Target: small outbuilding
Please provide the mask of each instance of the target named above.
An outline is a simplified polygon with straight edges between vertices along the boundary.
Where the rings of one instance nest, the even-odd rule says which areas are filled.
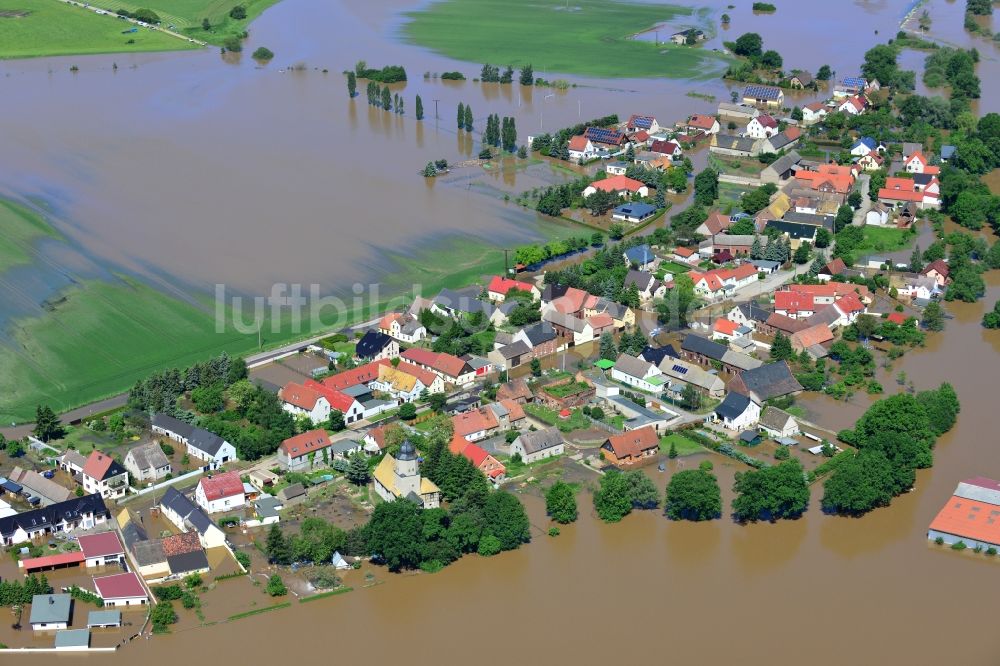
[[[61,630],[56,633],[54,646],[56,650],[65,651],[84,651],[89,649],[90,645],[90,633],[89,629],[75,629],[73,630]]]
[[[88,612],[87,628],[112,628],[121,626],[121,611],[113,610],[96,610]]]

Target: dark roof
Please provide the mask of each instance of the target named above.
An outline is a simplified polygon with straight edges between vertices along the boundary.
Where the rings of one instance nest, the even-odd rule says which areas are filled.
[[[195,427],[188,438],[189,445],[214,457],[225,442],[223,438],[216,434],[201,428]]]
[[[636,263],[640,265],[654,260],[655,256],[648,244],[641,244],[625,250],[624,254],[628,261]]]
[[[639,291],[646,291],[651,285],[655,281],[655,277],[651,273],[630,269],[628,272],[624,281],[624,287],[626,288],[634,283]]]
[[[715,411],[718,416],[722,418],[735,419],[745,412],[751,401],[749,397],[733,392],[729,392],[723,402],[717,406]]]
[[[755,302],[752,301],[743,303],[738,306],[744,317],[750,320],[758,322],[765,322],[772,312],[762,307]]]
[[[753,151],[757,140],[750,137],[743,137],[732,135],[717,134],[716,137],[716,147],[731,150],[749,153]]]
[[[134,545],[142,541],[146,541],[148,537],[144,529],[130,519],[121,529],[123,539],[126,546],[129,550],[134,550]]]
[[[541,299],[546,302],[549,302],[563,296],[568,292],[569,288],[568,286],[559,284],[545,284],[542,293]]]
[[[742,382],[750,392],[754,393],[760,400],[767,400],[803,390],[802,387],[793,375],[785,361],[780,361],[773,363],[766,364],[754,369],[745,370],[740,376]]]
[[[357,342],[355,354],[358,358],[365,359],[369,359],[373,358],[393,343],[393,338],[383,333],[374,330],[370,330]]]
[[[498,351],[503,358],[508,360],[531,352],[531,350],[522,340],[518,340],[513,343],[502,347]]]
[[[177,575],[201,570],[209,568],[206,552],[199,550],[167,557],[167,560],[171,573]]]
[[[133,554],[138,565],[142,567],[165,562],[167,558],[163,547],[163,543],[160,538],[155,540],[145,540],[137,542],[132,549]]]
[[[93,494],[79,497],[74,497],[66,501],[53,504],[33,510],[5,517],[0,519],[0,535],[6,536],[11,535],[19,528],[29,531],[36,531],[43,527],[51,527],[64,521],[76,521],[82,516],[89,514],[111,516],[100,494]]]
[[[781,92],[780,88],[764,85],[753,84],[746,86],[742,97],[751,97],[755,99],[776,100],[781,96]]]
[[[487,302],[478,299],[482,290],[474,286],[459,290],[443,289],[434,299],[434,303],[442,308],[469,314],[481,312],[488,317],[492,314],[492,306]]]
[[[622,204],[613,209],[613,214],[620,214],[632,217],[642,218],[651,215],[656,212],[656,208],[649,204],[639,202],[635,203]]]
[[[676,359],[680,358],[673,345],[669,344],[662,347],[654,347],[647,345],[639,356],[645,361],[656,364],[658,367],[664,358],[671,358]]]
[[[793,222],[805,224],[811,224],[817,226],[821,226],[831,231],[833,231],[834,217],[823,215],[807,213],[801,213],[793,211],[787,211],[782,219],[787,222]]]
[[[161,505],[170,509],[193,526],[200,534],[204,534],[213,524],[209,518],[200,507],[196,506],[189,498],[182,494],[173,487],[169,487],[165,492],[161,501]]]
[[[153,416],[151,420],[152,425],[173,432],[186,439],[192,434],[194,426],[169,415],[158,413]]]
[[[541,430],[524,432],[520,434],[517,441],[520,442],[526,454],[530,454],[550,448],[555,447],[563,443],[562,435],[557,427],[552,427]]]
[[[923,186],[927,186],[933,179],[937,177],[935,174],[923,173],[913,173],[912,176],[914,183]]]
[[[729,347],[712,341],[698,335],[688,334],[682,343],[682,350],[691,352],[705,356],[712,359],[721,361]]]
[[[533,347],[555,339],[556,335],[555,331],[551,324],[547,322],[538,322],[522,329]]]
[[[818,227],[815,225],[784,220],[769,220],[766,225],[766,228],[772,228],[777,230],[782,233],[787,233],[791,239],[804,239],[809,240],[815,238]]]

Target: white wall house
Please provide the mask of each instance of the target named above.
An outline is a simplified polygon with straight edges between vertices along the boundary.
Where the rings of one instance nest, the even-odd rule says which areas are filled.
[[[760,418],[761,406],[748,397],[731,391],[715,411],[716,416],[726,429],[738,431],[743,431],[756,425]]]
[[[238,472],[232,471],[200,479],[195,492],[195,501],[206,513],[210,514],[231,511],[243,507],[246,503],[242,480]]]

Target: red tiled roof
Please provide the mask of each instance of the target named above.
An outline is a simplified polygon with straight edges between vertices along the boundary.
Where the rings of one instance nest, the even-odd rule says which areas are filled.
[[[888,321],[897,325],[902,325],[906,322],[906,317],[901,313],[897,312],[893,312],[888,315],[887,319]]]
[[[861,301],[855,293],[849,293],[840,297],[835,303],[836,307],[843,313],[848,314],[859,312],[863,312],[865,308]]]
[[[714,271],[720,279],[725,280],[733,279],[734,280],[743,280],[752,276],[756,276],[759,272],[756,266],[749,263],[745,263],[732,269],[722,269]]]
[[[605,313],[601,313],[592,316],[587,319],[588,323],[597,331],[612,326],[614,322],[613,318],[609,315]]]
[[[83,475],[99,480],[103,480],[109,469],[114,464],[114,460],[111,456],[95,450],[91,452],[82,470]]]
[[[777,128],[778,124],[777,120],[768,114],[761,114],[756,117],[756,121],[764,127],[769,128]]]
[[[696,286],[700,281],[704,280],[708,289],[713,292],[723,288],[722,281],[715,272],[699,273],[695,271],[690,271],[689,275]]]
[[[422,348],[413,347],[403,352],[401,357],[418,365],[426,366],[453,379],[457,378],[462,372],[466,364],[462,359],[447,353],[438,353]]]
[[[111,531],[92,534],[82,535],[77,538],[82,552],[85,558],[89,558],[120,554],[124,554],[124,549],[116,533]]]
[[[465,437],[481,431],[487,431],[496,428],[499,424],[494,413],[489,408],[481,408],[481,409],[465,412],[452,417],[454,428],[454,433]]]
[[[330,446],[331,443],[325,430],[318,429],[314,429],[287,439],[283,441],[279,448],[292,458],[303,456],[315,451],[319,451]]]
[[[630,431],[609,437],[607,441],[610,445],[612,450],[617,458],[631,457],[636,458],[641,456],[642,452],[658,447],[659,439],[653,427],[648,426]]]
[[[570,287],[563,296],[553,300],[552,304],[559,313],[566,314],[573,314],[583,309],[588,293],[580,289]]]
[[[791,291],[779,291],[775,293],[775,310],[782,310],[790,313],[811,312],[815,312],[815,305],[813,296],[808,294],[802,294]]]
[[[513,422],[526,418],[526,415],[522,405],[515,400],[507,398],[509,399],[502,399],[498,401],[508,412],[508,419]]]
[[[349,369],[328,377],[323,380],[323,385],[333,389],[340,390],[362,384],[366,384],[378,378],[379,372],[377,363],[366,363],[366,364]]]
[[[581,152],[585,151],[589,140],[584,135],[579,135],[571,138],[569,142],[568,149],[577,152]]]
[[[847,268],[846,264],[842,258],[838,257],[827,263],[824,269],[825,274],[833,276],[842,274]]]
[[[607,192],[617,192],[621,191],[638,192],[641,188],[645,187],[643,183],[637,180],[620,175],[617,175],[598,181],[591,182],[590,187]]]
[[[104,600],[146,597],[146,592],[136,573],[129,572],[100,577],[95,577],[93,581],[98,594]]]
[[[950,269],[947,263],[939,259],[933,261],[925,267],[920,273],[927,276],[932,270],[947,278],[950,272]]]
[[[314,408],[321,395],[319,391],[305,387],[306,386],[293,382],[288,382],[279,392],[279,397],[285,402],[299,408],[310,411]]]
[[[168,556],[180,555],[203,550],[197,532],[184,532],[166,537],[161,540],[164,553]]]
[[[679,146],[673,141],[661,140],[653,141],[649,151],[666,155],[673,155],[678,150]]]
[[[793,126],[788,126],[784,132],[785,135],[791,140],[795,140],[801,137],[802,132],[800,128]]]
[[[449,444],[449,450],[452,454],[457,455],[461,454],[465,447],[470,445],[470,443],[465,437],[458,433],[454,433],[453,437]]]
[[[716,332],[727,335],[733,335],[740,326],[736,323],[724,318],[720,318],[715,321],[713,328]]]
[[[491,455],[485,450],[476,444],[470,443],[462,450],[461,454],[468,459],[478,468]]]
[[[532,292],[534,288],[533,285],[523,282],[500,276],[493,276],[488,286],[488,292],[506,295],[511,289],[515,289],[528,292]]]
[[[77,563],[82,563],[85,559],[83,552],[68,552],[34,558],[25,559],[20,561],[20,566],[24,568],[25,572],[29,572],[40,569]]]
[[[802,108],[807,109],[815,113],[819,111],[825,109],[825,103],[821,101],[815,102],[807,105]]]
[[[382,331],[386,331],[390,330],[391,324],[404,316],[400,313],[393,312],[385,315],[379,322],[378,328]]]
[[[691,116],[687,124],[690,127],[705,130],[711,130],[716,122],[716,118],[714,116],[702,114],[697,114]]]
[[[640,130],[633,135],[633,140],[640,142],[646,142],[649,138],[649,133],[645,130]]]
[[[213,501],[237,495],[243,495],[243,485],[239,473],[235,471],[230,471],[210,477],[204,477],[199,482],[208,500]]]
[[[677,256],[688,258],[696,254],[696,251],[690,248],[684,247],[676,247],[673,252]]]
[[[973,540],[995,544],[1000,543],[1000,507],[984,502],[953,496],[937,515],[930,525],[929,529]]]
[[[816,297],[841,297],[847,294],[858,294],[862,300],[867,300],[871,297],[867,286],[833,281],[829,281],[825,283],[816,285],[808,285],[796,284],[788,285],[788,290],[804,294],[810,294]]]
[[[796,350],[800,350],[805,349],[814,345],[822,344],[833,340],[834,336],[829,327],[824,324],[818,324],[791,334],[790,341]]]
[[[386,433],[392,429],[397,429],[401,427],[399,424],[388,424],[386,425],[376,427],[368,431],[367,436],[370,436],[381,451],[386,447],[385,439]]]
[[[320,391],[330,404],[332,408],[340,411],[345,414],[350,410],[356,400],[341,391],[334,389],[312,379],[305,380],[305,387],[313,390]]]

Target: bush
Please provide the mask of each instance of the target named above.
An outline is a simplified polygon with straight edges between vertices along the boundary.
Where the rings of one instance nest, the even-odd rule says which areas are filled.
[[[266,61],[273,59],[274,53],[265,47],[259,47],[253,52],[252,57],[257,60]]]
[[[160,447],[163,452],[166,456],[174,456],[175,450],[173,446],[169,444],[164,442],[160,442]]]
[[[555,537],[560,535],[560,529],[557,527],[551,527],[548,531],[548,535],[551,537]]]
[[[939,536],[934,540],[937,545],[942,545],[944,542],[943,537]]]
[[[455,71],[451,71],[447,72],[443,72],[439,77],[443,80],[465,80],[466,78],[461,72]]]
[[[242,51],[242,41],[237,37],[234,36],[226,38],[224,41],[223,48],[226,51],[237,53]]]
[[[194,594],[189,591],[183,594],[181,598],[181,602],[182,606],[186,609],[193,609],[197,604],[197,599]]]
[[[238,20],[243,20],[247,18],[247,13],[245,8],[241,5],[236,5],[231,9],[229,13],[229,17]]]
[[[774,458],[777,460],[788,460],[790,457],[790,452],[787,446],[779,446],[775,451]]]
[[[275,574],[269,577],[266,589],[267,594],[272,597],[285,596],[288,591],[280,576]]]
[[[961,551],[967,548],[966,544],[962,541],[958,541],[950,546],[952,550]]]
[[[235,559],[245,568],[249,568],[251,561],[250,556],[246,553],[242,551],[235,551]]]
[[[502,545],[499,539],[492,535],[485,535],[480,539],[478,547],[478,554],[485,557],[490,557],[499,553],[502,549]]]

